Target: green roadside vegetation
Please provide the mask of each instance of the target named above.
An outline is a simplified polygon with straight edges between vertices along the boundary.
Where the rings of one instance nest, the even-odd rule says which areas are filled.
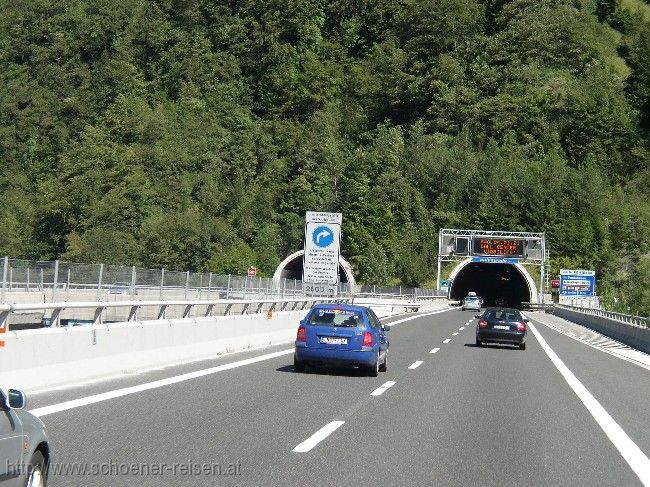
[[[241,274],[251,264],[267,277],[285,256],[302,247],[304,211],[312,210],[343,212],[343,254],[352,262],[361,282],[424,285],[435,281],[438,228],[445,227],[547,232],[554,274],[562,267],[597,269],[604,304],[620,310],[650,315],[650,24],[647,1],[631,0],[240,0],[225,1],[113,0],[4,0],[0,24],[0,254],[20,258],[97,262]]]

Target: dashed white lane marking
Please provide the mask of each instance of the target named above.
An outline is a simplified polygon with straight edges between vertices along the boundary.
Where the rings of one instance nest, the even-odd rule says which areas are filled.
[[[443,339],[443,344],[446,344],[450,342],[452,340],[450,339],[445,339],[444,341]]]
[[[385,391],[392,387],[396,382],[394,381],[387,381],[387,382],[383,384],[383,385],[376,389],[372,392],[371,393],[372,396],[378,396],[382,395]]]
[[[407,368],[413,370],[419,367],[423,362],[424,361],[416,361]]]
[[[461,327],[460,326],[459,331],[463,331],[465,329],[464,325],[463,327]]]
[[[31,410],[30,412],[39,417],[108,400],[170,385],[232,369],[290,354],[294,352],[293,348],[267,354],[214,367],[167,378],[134,386],[119,389],[47,406]]]
[[[437,353],[440,349],[441,348],[434,348],[428,353],[433,354]]]
[[[546,341],[536,329],[535,325],[529,324],[529,327],[548,356],[568,384],[584,405],[631,468],[639,478],[644,486],[650,487],[650,460],[586,388],[577,378],[551,348]]]
[[[457,336],[458,334],[458,332],[454,332],[453,334],[452,332],[452,336]]]
[[[292,451],[295,452],[302,453],[310,451],[312,449],[319,443],[325,439],[346,422],[344,421],[332,421],[323,427],[311,436],[301,443],[295,447]]]

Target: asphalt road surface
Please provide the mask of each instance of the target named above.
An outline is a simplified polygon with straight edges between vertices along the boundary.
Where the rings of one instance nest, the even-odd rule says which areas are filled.
[[[389,370],[372,379],[355,370],[325,369],[295,374],[292,365],[293,344],[218,357],[212,360],[130,374],[123,377],[30,395],[30,406],[48,426],[53,454],[50,487],[100,486],[349,485],[536,485],[650,485],[650,423],[648,413],[650,394],[650,368],[618,357],[543,324],[549,320],[542,314],[532,314],[526,351],[506,346],[475,347],[475,313],[452,310],[425,315],[401,315],[384,321],[397,323],[390,332]]]

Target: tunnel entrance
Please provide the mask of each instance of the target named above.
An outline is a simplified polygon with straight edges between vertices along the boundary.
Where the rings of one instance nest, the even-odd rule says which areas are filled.
[[[523,267],[512,264],[502,263],[491,263],[469,262],[460,263],[452,272],[451,278],[450,299],[461,300],[465,298],[469,292],[473,291],[484,299],[484,306],[504,306],[521,308],[521,302],[536,302],[537,298],[533,280]]]
[[[290,255],[281,263],[280,263],[275,272],[273,278],[276,282],[282,279],[298,280],[302,280],[303,270],[303,262],[304,250],[300,250]],[[341,256],[339,258],[339,283],[347,283],[353,286],[356,284],[351,265]]]

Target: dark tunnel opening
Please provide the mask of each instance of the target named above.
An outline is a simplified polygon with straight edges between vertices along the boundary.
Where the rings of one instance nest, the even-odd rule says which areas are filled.
[[[300,255],[288,262],[288,263],[284,268],[281,273],[281,278],[293,280],[302,280],[303,274],[303,257],[304,256]],[[339,282],[344,283],[348,283],[348,278],[342,266],[339,264]]]
[[[508,264],[482,263],[470,263],[461,269],[451,283],[450,298],[456,300],[463,300],[472,290],[484,299],[484,306],[504,306],[521,308],[521,302],[531,302],[531,293],[526,278],[514,265]]]

